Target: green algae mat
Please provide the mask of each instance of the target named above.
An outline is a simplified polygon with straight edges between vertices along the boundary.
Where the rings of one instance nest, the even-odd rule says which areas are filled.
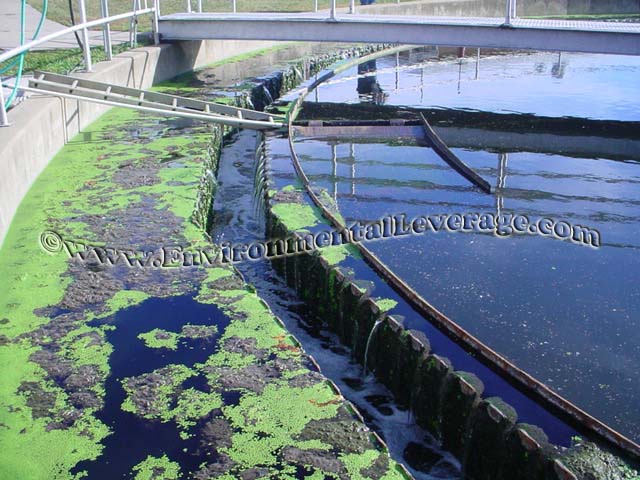
[[[157,118],[115,108],[67,144],[39,177],[20,206],[0,253],[0,358],[3,380],[0,386],[0,479],[124,478],[147,479],[202,478],[403,478],[403,472],[337,389],[328,381],[260,298],[232,267],[169,266],[150,260],[145,253],[163,247],[208,248],[208,241],[196,221],[202,214],[200,202],[210,201],[217,156],[222,140],[220,130],[187,121]],[[86,244],[105,248],[85,251]]]

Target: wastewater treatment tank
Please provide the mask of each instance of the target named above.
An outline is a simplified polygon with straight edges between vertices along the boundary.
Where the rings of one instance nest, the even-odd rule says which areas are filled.
[[[368,243],[367,248],[424,299],[482,342],[574,404],[636,442],[640,441],[639,384],[640,339],[638,325],[640,298],[636,286],[639,268],[638,243],[639,180],[640,60],[634,57],[600,55],[459,50],[412,49],[351,67],[319,85],[305,97],[294,146],[312,189],[326,194],[347,225],[375,223],[393,217],[409,220],[429,216],[426,228]],[[418,119],[421,112],[456,156],[492,185],[490,195],[453,170],[430,146]],[[521,235],[509,228],[489,234],[476,224],[485,214],[507,222],[515,216],[525,216],[530,223],[546,218],[557,230],[531,225]]]
[[[114,108],[72,140],[53,159],[24,199],[1,250],[0,277],[7,279],[0,298],[0,352],[7,374],[0,394],[1,478],[304,478],[441,479],[584,478],[594,464],[627,479],[635,475],[623,448],[582,446],[580,426],[528,395],[440,330],[352,247],[332,247],[276,260],[202,266],[213,245],[271,240],[276,230],[319,232],[330,225],[310,199],[317,193],[333,216],[348,224],[433,215],[433,222],[465,214],[520,215],[589,228],[598,234],[596,245],[559,235],[509,234],[451,228],[362,242],[385,266],[421,297],[509,361],[633,442],[638,442],[638,297],[635,289],[638,185],[638,59],[607,56],[395,48],[388,56],[380,46],[288,45],[221,62],[155,87],[163,92],[261,110],[290,90],[289,103],[299,95],[298,84],[318,79],[333,65],[352,65],[310,90],[290,132],[267,135]],[[448,164],[425,137],[422,114],[452,153],[491,185],[490,194],[477,188]],[[190,250],[178,269],[156,262],[156,250],[175,252],[179,248]],[[443,382],[442,391],[416,387]],[[333,269],[323,276],[316,266]],[[344,60],[367,55],[363,62]]]

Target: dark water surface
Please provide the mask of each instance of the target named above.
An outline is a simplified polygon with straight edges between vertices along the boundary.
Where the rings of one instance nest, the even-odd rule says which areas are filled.
[[[582,408],[633,439],[640,440],[640,289],[640,166],[637,161],[582,158],[578,155],[532,153],[512,148],[476,149],[453,149],[456,154],[493,185],[495,192],[489,196],[474,188],[427,147],[386,140],[298,138],[297,151],[315,188],[323,188],[334,198],[347,222],[378,220],[389,214],[425,215],[443,213],[513,213],[538,218],[546,217],[596,229],[601,233],[602,246],[598,249],[540,236],[515,236],[504,238],[478,233],[430,233],[369,243],[371,250],[432,304],[484,342]],[[599,119],[640,120],[640,58],[598,55],[538,53],[481,58],[476,80],[474,58],[451,59],[436,63],[425,54],[400,54],[397,72],[395,55],[378,60],[373,94],[363,94],[362,74],[358,82],[355,68],[320,87],[317,98],[323,102],[374,102],[400,105],[476,109],[494,113],[517,112],[548,116],[574,116]],[[410,63],[425,60],[417,66]]]
[[[152,298],[139,305],[123,310],[112,317],[95,321],[96,324],[107,323],[116,328],[107,332],[107,340],[115,347],[110,358],[111,373],[105,385],[105,406],[97,417],[111,428],[113,433],[103,441],[105,446],[102,455],[95,461],[82,462],[75,467],[75,472],[88,471],[88,478],[103,479],[129,478],[132,468],[150,456],[161,457],[166,454],[173,460],[178,461],[183,473],[197,471],[201,463],[208,459],[201,451],[197,435],[181,440],[176,423],[145,419],[120,408],[127,396],[121,382],[126,378],[141,375],[172,364],[190,366],[203,362],[215,352],[216,341],[229,323],[229,318],[214,305],[197,303],[190,295],[165,298]],[[179,342],[176,350],[150,348],[137,336],[157,328],[178,333],[185,324],[218,326],[218,334],[212,339],[185,339]],[[197,376],[189,379],[183,384],[183,388],[193,388],[203,391],[209,391],[205,379]]]

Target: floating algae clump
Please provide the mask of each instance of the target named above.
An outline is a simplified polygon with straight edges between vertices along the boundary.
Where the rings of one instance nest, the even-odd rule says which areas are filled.
[[[186,339],[208,339],[216,335],[219,329],[214,325],[210,326],[204,325],[192,325],[188,324],[183,326],[180,333],[173,332],[157,328],[145,333],[139,334],[138,338],[144,341],[145,345],[150,348],[165,348],[171,350],[177,350],[180,341]]]
[[[161,457],[148,456],[144,461],[132,468],[136,473],[134,480],[177,480],[181,477],[179,465],[175,462],[172,462],[165,454]]]
[[[164,348],[172,350],[176,350],[178,347],[179,334],[177,333],[155,328],[148,332],[138,335],[138,338],[144,341],[145,345],[150,348]]]

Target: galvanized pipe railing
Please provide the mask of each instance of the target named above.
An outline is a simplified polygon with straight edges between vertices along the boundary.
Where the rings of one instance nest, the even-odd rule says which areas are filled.
[[[512,19],[516,18],[517,17],[516,10],[516,0],[506,0],[505,9],[505,25],[510,26],[511,24]]]
[[[110,24],[106,23],[103,27],[103,36],[104,48],[107,60],[112,60],[112,48],[111,35]],[[108,0],[101,0],[101,14],[103,18],[108,18],[109,14]]]
[[[91,72],[92,70],[91,54],[89,38],[88,30],[86,26],[87,21],[86,14],[85,0],[79,0],[80,21],[81,25],[85,25],[82,29],[82,35],[83,51],[85,68],[87,72]]]
[[[140,8],[140,0],[134,0],[133,11],[116,15],[109,16],[108,0],[101,0],[101,12],[102,18],[90,21],[86,20],[86,0],[78,0],[80,23],[60,30],[7,51],[0,54],[0,64],[31,50],[36,47],[61,37],[80,31],[82,36],[84,68],[88,72],[92,71],[92,62],[89,37],[89,29],[102,26],[104,47],[107,59],[112,59],[112,46],[110,24],[121,20],[132,19],[136,20],[139,15],[152,14],[152,28],[155,44],[159,44],[158,25],[158,18],[160,14],[159,4],[160,0],[153,0],[153,6],[148,9],[147,0],[144,0],[144,8]],[[2,79],[0,76],[0,127],[9,126],[8,118],[4,95],[2,88]]]

